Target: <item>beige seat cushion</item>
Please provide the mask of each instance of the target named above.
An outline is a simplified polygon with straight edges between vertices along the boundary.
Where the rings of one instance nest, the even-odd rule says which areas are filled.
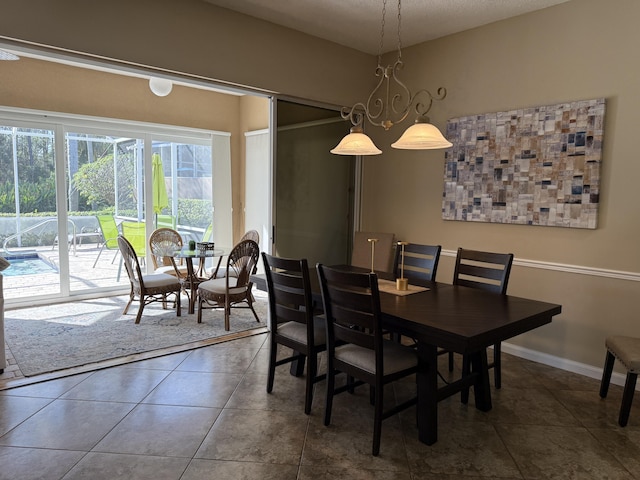
[[[289,322],[278,325],[278,335],[289,338],[299,343],[306,344],[307,342],[307,328],[305,324],[294,322]],[[315,346],[324,345],[326,342],[326,326],[324,317],[314,317],[314,340]]]
[[[226,278],[217,278],[200,283],[199,290],[205,290],[212,293],[217,294],[226,294]],[[247,286],[235,287],[232,286],[235,280],[230,281],[229,294],[233,295],[236,294],[241,294],[247,290]]]
[[[383,340],[384,362],[384,375],[395,373],[416,366],[418,362],[418,358],[414,349],[404,346],[392,341]],[[335,358],[355,366],[370,373],[375,374],[375,353],[373,350],[364,348],[353,344],[347,344],[335,348]]]
[[[608,350],[622,363],[629,372],[634,373],[640,373],[640,338],[621,336],[611,336],[606,338],[605,345]]]
[[[159,274],[157,273],[162,273],[172,275],[175,277],[175,271],[173,266],[171,265],[167,265],[169,266],[161,266],[154,270],[154,273]],[[182,277],[186,277],[188,272],[187,266],[183,265],[179,265],[178,264],[177,269],[179,273]]]
[[[146,289],[152,289],[162,287],[177,286],[177,288],[180,288],[180,283],[178,279],[174,276],[162,273],[153,274],[145,275],[143,277],[144,284]]]

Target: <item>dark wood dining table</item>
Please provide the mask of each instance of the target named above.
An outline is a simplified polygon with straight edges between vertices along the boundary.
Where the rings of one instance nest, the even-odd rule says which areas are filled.
[[[434,444],[438,437],[438,402],[471,386],[474,392],[475,407],[482,411],[489,411],[492,407],[486,348],[500,342],[550,323],[553,316],[560,314],[562,309],[560,305],[507,295],[495,294],[476,289],[437,282],[421,284],[429,290],[405,295],[398,295],[381,291],[380,296],[384,327],[390,331],[415,339],[422,367],[417,375],[417,422],[420,441],[429,445]],[[471,374],[439,388],[438,382],[437,363],[439,347],[468,356],[471,364]],[[317,275],[314,268],[311,276],[315,300],[322,305]],[[251,278],[258,289],[267,290],[265,275],[256,275]],[[388,274],[379,273],[380,278],[391,279]],[[357,268],[344,266],[351,271]]]

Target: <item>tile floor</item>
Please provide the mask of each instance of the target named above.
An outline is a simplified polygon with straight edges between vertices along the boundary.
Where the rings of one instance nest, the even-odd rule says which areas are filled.
[[[640,479],[640,399],[635,402],[627,428],[616,426],[622,388],[613,385],[605,402],[598,397],[599,381],[504,354],[503,389],[493,392],[493,411],[484,413],[460,404],[458,395],[441,402],[439,413],[439,440],[433,447],[418,443],[414,409],[384,421],[380,457],[371,457],[372,415],[367,389],[361,386],[354,395],[343,394],[336,397],[331,427],[322,425],[324,383],[318,383],[311,416],[303,414],[304,380],[290,376],[286,366],[278,367],[273,394],[265,393],[268,351],[267,333],[208,347],[12,389],[0,391],[0,479],[151,479],[155,480],[232,479],[429,479]],[[415,385],[408,379],[387,389],[388,401],[409,396]]]

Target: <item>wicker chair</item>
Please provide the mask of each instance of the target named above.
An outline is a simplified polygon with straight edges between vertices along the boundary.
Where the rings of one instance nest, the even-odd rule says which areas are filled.
[[[224,278],[227,274],[227,268],[220,268],[222,264],[223,256],[220,256],[216,267],[211,273],[211,278]],[[240,242],[247,240],[252,240],[259,245],[260,241],[259,233],[255,230],[248,230],[243,236],[240,240]],[[232,270],[231,274],[233,277],[234,273]]]
[[[152,233],[149,239],[149,246],[154,269],[154,273],[164,273],[176,276],[182,279],[187,278],[187,267],[181,259],[180,264],[176,264],[172,254],[183,247],[183,243],[182,238],[176,230],[169,228],[159,228]]]
[[[124,309],[123,314],[127,314],[129,308],[136,296],[139,297],[140,305],[136,318],[135,323],[139,323],[145,306],[154,302],[161,301],[166,310],[167,299],[167,295],[174,293],[177,316],[181,316],[180,296],[182,285],[179,279],[172,275],[161,273],[157,273],[146,275],[142,275],[136,252],[131,244],[127,239],[120,235],[117,239],[118,244],[131,285],[130,299]]]
[[[225,331],[230,329],[229,319],[231,308],[250,308],[259,323],[259,318],[253,307],[253,297],[251,292],[252,284],[249,277],[257,272],[257,264],[259,257],[259,246],[254,240],[244,240],[237,244],[228,256],[226,270],[231,273],[222,278],[213,278],[199,284],[197,292],[198,298],[198,323],[202,322],[202,312],[204,308],[225,308]],[[247,306],[237,306],[245,302]]]

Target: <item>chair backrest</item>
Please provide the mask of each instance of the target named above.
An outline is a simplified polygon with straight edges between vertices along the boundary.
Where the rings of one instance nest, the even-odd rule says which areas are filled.
[[[109,249],[114,249],[118,248],[118,244],[117,239],[120,233],[114,218],[113,215],[96,215],[103,237],[105,243],[105,247]]]
[[[495,293],[505,294],[506,292],[511,268],[514,256],[510,253],[507,254],[468,250],[459,247],[457,254],[454,272],[453,284],[458,285],[481,289]]]
[[[257,265],[260,253],[258,244],[252,240],[244,240],[235,245],[228,257],[227,262],[227,286],[232,287],[247,287],[250,283],[250,276],[257,272]]]
[[[430,282],[435,281],[441,248],[441,245],[423,245],[410,243],[404,246],[404,270],[402,267],[402,246],[398,244],[395,255],[393,271],[397,279],[403,276],[414,282]]]
[[[351,265],[371,270],[371,244],[368,239],[378,239],[375,243],[374,260],[374,270],[378,271],[391,272],[393,257],[393,250],[395,243],[395,234],[391,233],[369,232],[355,232],[351,260]]]
[[[308,263],[306,259],[292,259],[276,257],[263,252],[262,254],[269,296],[269,302],[271,329],[272,334],[277,333],[277,328],[280,323],[295,322],[307,325],[307,345],[314,345],[313,312],[314,308],[309,274]]]
[[[117,239],[118,246],[121,253],[124,265],[132,285],[139,285],[141,289],[144,287],[143,277],[135,250],[131,243],[121,234]]]
[[[383,331],[381,325],[380,302],[377,273],[357,273],[331,268],[318,263],[317,268],[327,325],[327,347],[331,356],[337,342],[344,342],[351,343],[376,351],[376,371],[382,372],[382,339]]]
[[[139,222],[123,221],[121,225],[122,231],[122,235],[129,241],[138,257],[145,257],[146,253],[146,227],[144,222]]]
[[[173,253],[182,248],[183,244],[182,238],[178,232],[170,228],[159,228],[154,231],[149,238],[149,246],[154,269],[156,269],[162,266],[169,266],[174,265],[173,260]]]
[[[259,244],[260,240],[259,233],[255,230],[248,230],[242,237],[240,241],[248,240],[252,240]]]

